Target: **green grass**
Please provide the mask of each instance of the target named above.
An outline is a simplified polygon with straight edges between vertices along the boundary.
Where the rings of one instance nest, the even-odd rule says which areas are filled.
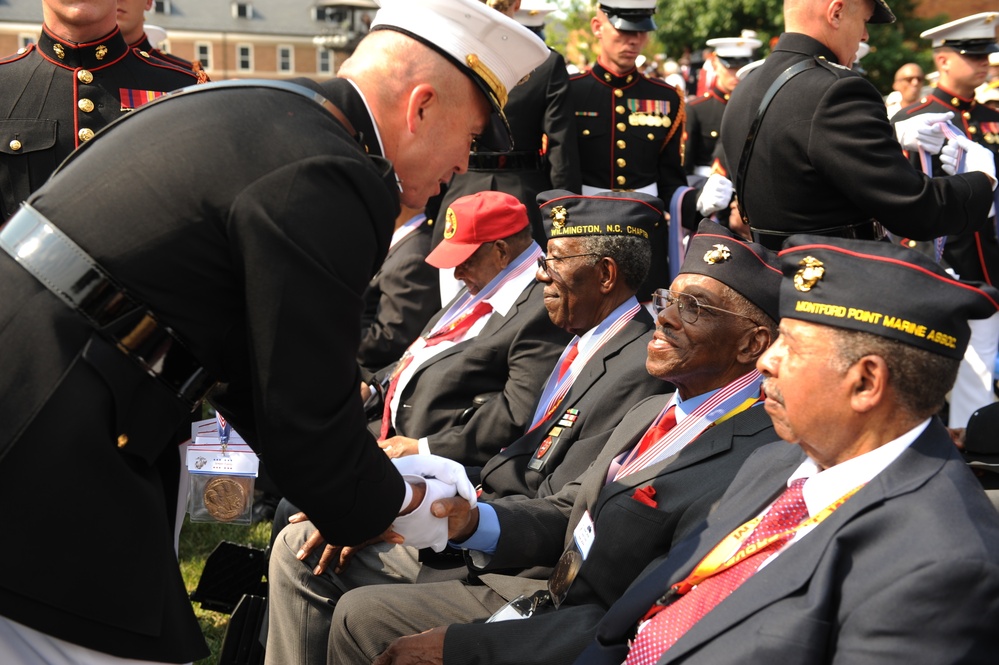
[[[192,523],[186,516],[179,540],[179,563],[189,594],[196,588],[207,558],[217,545],[224,540],[260,548],[266,548],[270,537],[271,522],[264,522],[249,526],[214,523]],[[199,603],[191,602],[211,652],[211,657],[197,661],[196,665],[213,665],[217,662],[229,617],[227,614],[201,609]]]

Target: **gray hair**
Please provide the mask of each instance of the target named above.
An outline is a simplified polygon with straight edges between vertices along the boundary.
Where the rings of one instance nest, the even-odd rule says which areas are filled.
[[[767,328],[771,335],[771,340],[775,340],[779,334],[778,323],[768,314],[761,308],[734,289],[723,283],[721,284],[723,292],[728,300],[728,302],[734,311],[745,316],[761,326]]]
[[[950,358],[891,339],[866,332],[832,328],[837,354],[831,359],[832,367],[843,374],[864,356],[873,355],[881,357],[887,364],[889,371],[889,385],[898,397],[898,406],[914,418],[923,419],[936,414],[944,404],[946,395],[955,382],[960,363],[959,359]]]
[[[581,244],[586,253],[596,253],[594,264],[601,257],[608,257],[613,259],[618,266],[625,283],[632,291],[636,291],[640,288],[646,277],[651,263],[651,247],[647,239],[631,236],[588,236],[579,238]]]

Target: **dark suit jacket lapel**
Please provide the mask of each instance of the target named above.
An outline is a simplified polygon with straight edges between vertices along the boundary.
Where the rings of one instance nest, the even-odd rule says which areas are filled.
[[[699,622],[668,651],[662,663],[670,662],[761,609],[793,593],[808,583],[822,557],[839,530],[853,519],[888,498],[915,490],[941,469],[949,451],[941,451],[940,436],[949,445],[949,438],[941,424],[935,419],[923,434],[889,466],[802,540],[780,555],[779,559],[746,581],[740,589]],[[754,511],[745,511],[705,533],[702,542],[715,544],[735,528],[760,512],[769,503],[765,500],[761,505],[746,502],[747,508],[757,505]],[[710,547],[704,547],[691,560],[690,569],[706,554]],[[674,576],[671,583],[678,581],[688,572],[683,570],[683,575]],[[785,472],[784,481],[790,475]]]
[[[435,328],[445,312],[462,296],[466,293],[467,289],[462,288],[454,298],[433,315],[420,334],[421,337],[425,337]],[[378,371],[375,376],[377,380],[383,380],[390,376],[398,364],[397,361]]]
[[[625,594],[608,611],[598,628],[598,638],[611,643],[625,640],[630,635],[639,620],[666,591],[674,583],[683,579],[717,542],[746,520],[744,513],[755,515],[783,490],[783,482],[802,460],[800,449],[783,443],[772,445],[776,455],[769,455],[761,473],[754,475],[752,482],[742,483],[738,489],[731,487],[722,500],[722,510],[715,512],[686,538],[674,546],[666,559],[651,564],[631,585]],[[739,506],[737,513],[723,510],[728,505]]]
[[[602,377],[607,373],[606,365],[609,359],[617,355],[626,346],[650,330],[649,322],[640,320],[638,316],[630,321],[591,358],[586,364],[583,371],[573,382],[563,401],[563,405],[570,405],[574,403]],[[613,399],[614,395],[607,395],[608,399]],[[548,426],[547,422],[542,426]]]
[[[494,334],[515,317],[518,311],[528,299],[536,282],[525,288],[509,311],[505,316],[494,312],[487,321],[476,337],[453,345],[445,350],[433,356],[417,370],[417,374],[433,364],[462,351],[479,336],[484,337]],[[428,327],[434,326],[441,317],[437,315]],[[466,291],[462,290],[461,295]],[[441,311],[446,311],[446,307]]]
[[[415,238],[422,232],[421,230],[426,222],[424,221],[421,225],[417,227],[400,239],[395,245],[391,246],[387,255],[386,260],[395,253]]]
[[[622,349],[649,330],[649,322],[639,321],[637,316],[626,325],[594,355],[586,365],[583,372],[573,383],[560,405],[553,415],[525,436],[534,442],[531,446],[519,446],[508,454],[501,453],[491,459],[483,469],[483,477],[512,459],[535,454],[542,440],[564,413],[566,408],[570,408],[580,400],[607,372],[606,364],[609,359],[619,354]],[[608,399],[613,399],[613,395],[608,395]]]
[[[655,417],[664,407],[672,394],[667,394],[651,398],[643,402],[633,411],[635,417],[626,417],[616,429],[601,453],[587,473],[587,477],[579,491],[584,493],[586,505],[594,517],[597,506],[598,498],[604,485],[611,462],[621,453],[634,447],[648,428]]]
[[[713,456],[726,452],[732,448],[734,437],[752,435],[771,425],[771,421],[762,407],[756,407],[745,414],[745,417],[730,419],[707,430],[677,453],[655,464],[613,482],[596,506],[594,512],[599,511],[603,503],[611,497],[648,484],[659,477],[691,466]],[[653,416],[646,425],[646,430],[651,424]]]
[[[534,290],[538,286],[539,282],[531,282],[526,286],[518,297],[514,304],[505,315],[501,315],[495,312],[491,315],[479,334],[484,336],[493,334],[503,327],[508,322],[514,318],[519,310],[525,306]]]

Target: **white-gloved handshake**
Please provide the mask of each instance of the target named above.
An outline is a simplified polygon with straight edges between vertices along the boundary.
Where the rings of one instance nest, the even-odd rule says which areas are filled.
[[[448,459],[434,455],[410,455],[391,460],[406,481],[423,480],[426,484],[426,494],[421,504],[409,514],[399,516],[393,521],[392,529],[405,538],[405,545],[419,548],[430,547],[438,553],[446,547],[448,537],[448,520],[431,515],[430,508],[434,501],[459,495],[474,507],[476,503],[476,489],[466,475],[463,465]]]
[[[733,194],[733,186],[730,180],[719,174],[711,174],[705,182],[696,203],[696,208],[701,215],[708,217],[725,208],[730,204]]]

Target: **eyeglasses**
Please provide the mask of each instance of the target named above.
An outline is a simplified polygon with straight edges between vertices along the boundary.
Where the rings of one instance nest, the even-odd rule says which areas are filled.
[[[910,76],[908,77],[899,77],[895,79],[895,82],[906,82],[915,84],[921,82],[924,77],[920,76]]]
[[[659,289],[653,292],[652,304],[657,316],[670,306],[676,304],[681,321],[690,324],[695,323],[698,319],[701,309],[713,310],[730,314],[747,319],[758,325],[754,320],[744,314],[701,303],[697,298],[691,295],[666,289]]]
[[[557,257],[539,257],[537,261],[538,263],[538,270],[546,276],[561,276],[554,268],[550,268],[548,264],[553,261],[560,262],[568,259],[586,256],[601,256],[600,254],[591,252],[581,254]]]

